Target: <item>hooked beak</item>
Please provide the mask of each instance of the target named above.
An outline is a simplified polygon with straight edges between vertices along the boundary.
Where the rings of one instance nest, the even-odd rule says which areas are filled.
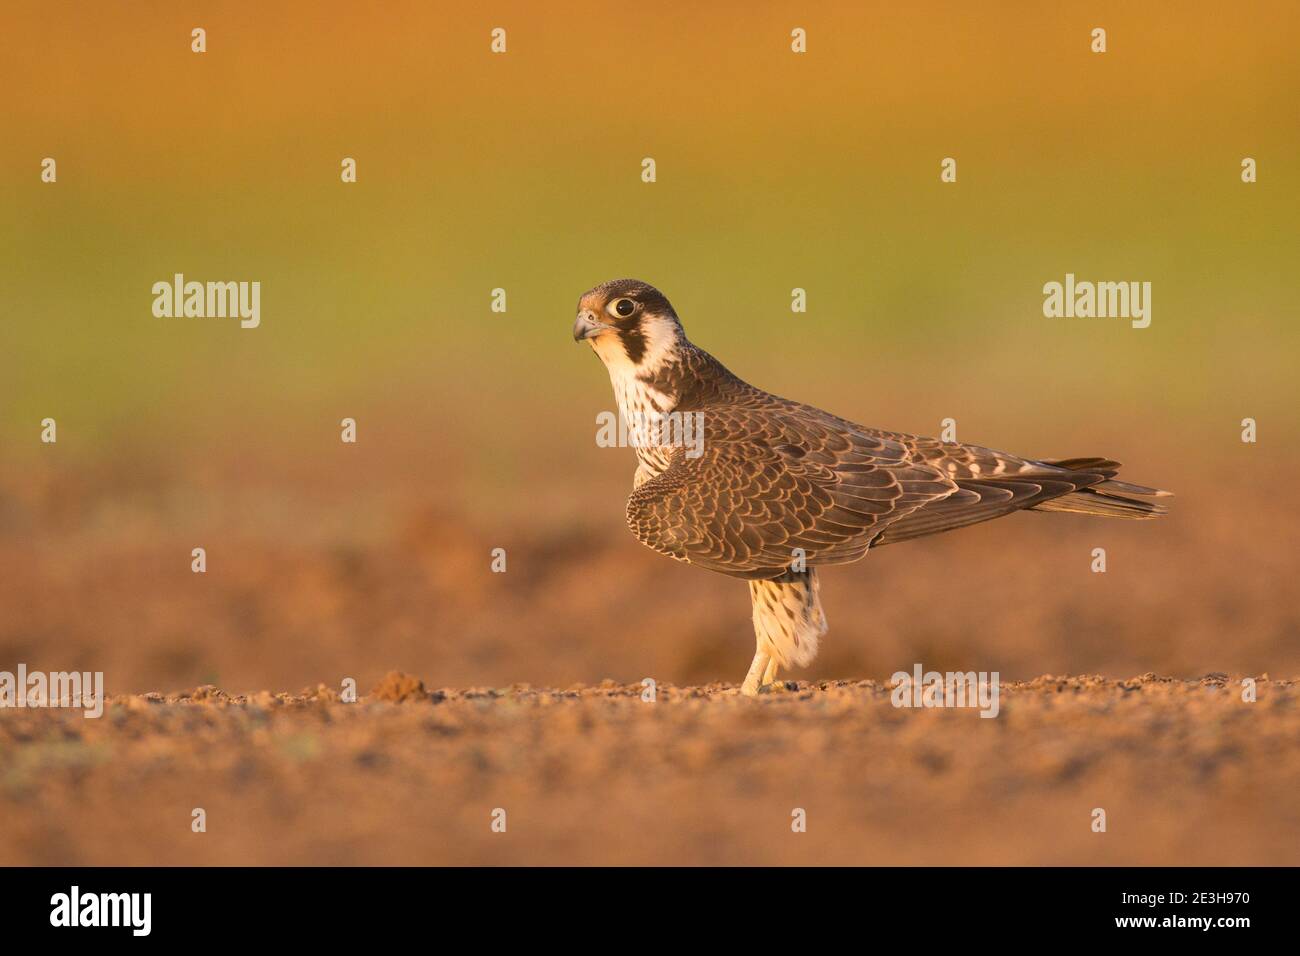
[[[588,309],[584,309],[577,314],[573,328],[573,337],[576,343],[590,338],[610,329],[610,326],[601,322],[596,318],[595,313]]]

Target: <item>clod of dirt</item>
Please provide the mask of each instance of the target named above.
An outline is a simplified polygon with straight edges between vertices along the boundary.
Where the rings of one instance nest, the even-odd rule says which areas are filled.
[[[397,671],[391,671],[383,677],[372,690],[370,696],[374,699],[395,702],[401,702],[415,700],[428,700],[428,695],[422,681],[410,675]]]

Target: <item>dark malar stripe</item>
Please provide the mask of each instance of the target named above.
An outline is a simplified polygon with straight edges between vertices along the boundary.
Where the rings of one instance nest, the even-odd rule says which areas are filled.
[[[638,365],[645,356],[647,346],[644,334],[640,327],[640,319],[637,314],[628,319],[616,322],[615,326],[624,349],[631,362]]]

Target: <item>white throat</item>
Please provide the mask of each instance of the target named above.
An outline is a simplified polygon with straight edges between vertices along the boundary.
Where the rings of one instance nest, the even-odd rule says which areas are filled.
[[[605,335],[591,341],[592,346],[607,368],[620,413],[629,422],[635,421],[634,416],[673,411],[678,396],[666,393],[646,383],[643,379],[655,379],[664,368],[678,361],[678,347],[681,341],[680,326],[667,317],[645,316],[642,327],[646,349],[639,363],[633,363],[626,353],[617,335]]]
[[[677,350],[681,335],[675,324],[670,327],[649,327],[646,339],[646,351],[640,363],[632,363],[617,335],[604,335],[590,341],[592,346],[607,368],[620,418],[628,429],[648,429],[676,408],[678,395],[663,391],[646,381],[658,378],[658,373],[680,359]],[[672,447],[656,445],[637,445],[636,451],[640,466],[636,480],[637,485],[667,467]]]
[[[676,359],[669,356],[661,357],[657,363],[651,363],[648,359],[640,364],[633,364],[616,341],[593,346],[605,362],[619,411],[624,420],[630,423],[645,419],[649,415],[666,413],[674,410],[678,396],[659,390],[642,378],[654,378],[657,372]]]

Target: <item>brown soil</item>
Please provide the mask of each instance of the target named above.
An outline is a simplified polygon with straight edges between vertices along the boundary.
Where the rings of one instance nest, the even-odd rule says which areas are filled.
[[[794,864],[1300,864],[1300,706],[1297,682],[1259,680],[1257,703],[1242,701],[1239,676],[1212,675],[1197,681],[1044,677],[1002,687],[1000,716],[983,720],[972,710],[909,710],[892,707],[888,688],[870,681],[798,683],[756,700],[742,698],[734,685],[658,686],[655,702],[643,702],[641,684],[429,691],[415,678],[394,673],[354,704],[325,687],[299,695],[230,696],[209,686],[184,695],[115,696],[99,721],[65,710],[11,710],[0,714],[0,864]],[[191,832],[192,809],[206,810],[207,832]],[[1106,811],[1107,831],[1092,832],[1094,807]],[[791,831],[795,808],[806,811],[806,833]],[[505,833],[491,830],[496,809],[505,810]]]
[[[1285,441],[1245,447],[1231,434],[1214,447],[1212,469],[1189,457],[1201,433],[1148,428],[1137,447],[1118,447],[1103,415],[1096,434],[1024,436],[1016,448],[1109,453],[1140,464],[1128,476],[1177,490],[1168,519],[1127,523],[1067,515],[1023,515],[873,552],[861,563],[824,570],[822,595],[831,626],[814,667],[784,675],[809,682],[757,702],[739,698],[730,682],[742,679],[754,647],[744,583],[677,564],[638,545],[622,523],[632,464],[627,449],[595,449],[576,431],[571,449],[517,449],[492,467],[475,467],[456,441],[429,442],[417,428],[374,438],[362,455],[337,455],[335,443],[299,457],[276,449],[111,455],[83,460],[0,461],[0,671],[103,671],[111,705],[100,721],[61,711],[0,710],[0,863],[1300,863],[1300,674],[1298,499],[1283,494],[1300,465]],[[917,663],[937,671],[1000,671],[1002,714],[894,709],[881,682]],[[1127,675],[1170,674],[1179,680],[1033,679],[1042,673]],[[1240,701],[1240,677],[1265,674],[1256,704]],[[335,699],[348,679],[366,696],[351,705]],[[307,685],[332,688],[293,697],[264,690]],[[193,547],[207,548],[207,573],[191,572]],[[207,833],[190,832],[193,808],[207,810]],[[658,681],[658,701],[639,700],[644,677]],[[790,832],[795,807],[807,810],[807,833]],[[490,570],[495,547],[508,551],[507,573]],[[1107,573],[1092,573],[1093,549],[1107,550]],[[1095,807],[1109,815],[1105,835],[1090,830]],[[507,832],[490,831],[494,808],[507,810]],[[204,684],[226,690],[148,695]],[[1219,672],[1234,680],[1184,680]]]

